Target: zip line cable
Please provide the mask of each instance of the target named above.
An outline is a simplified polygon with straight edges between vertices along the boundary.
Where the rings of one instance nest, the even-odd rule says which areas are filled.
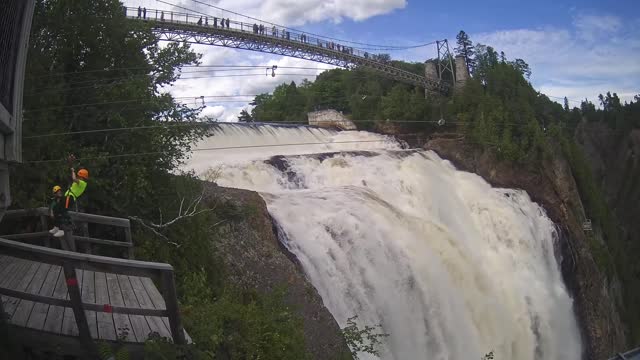
[[[200,149],[192,149],[191,152],[228,150],[239,149],[262,148],[291,146],[304,145],[328,145],[337,144],[360,143],[385,142],[389,140],[354,140],[352,141],[320,142],[289,143],[283,144],[252,145],[216,147]],[[157,155],[169,153],[171,151],[158,151],[154,152],[147,152],[100,156],[78,159],[83,161],[92,160],[131,157]],[[26,164],[34,164],[51,163],[67,161],[69,159],[50,159],[46,160],[39,160],[25,161]]]
[[[157,129],[162,128],[185,127],[219,127],[223,125],[253,126],[257,125],[261,126],[265,125],[274,126],[283,125],[308,124],[304,119],[299,121],[267,122],[248,123],[238,122],[190,122],[171,124],[142,126],[130,127],[112,128],[78,131],[73,131],[57,133],[28,136],[23,137],[23,139],[31,139],[61,136],[88,134],[123,131],[134,130]],[[439,123],[435,120],[347,120],[354,123],[371,122],[376,122],[409,123]],[[458,122],[449,121],[445,124],[465,124],[469,122]]]
[[[126,70],[152,70],[153,68],[149,66],[144,67],[127,67],[123,68],[101,69],[76,71],[53,73],[46,75],[31,77],[27,78],[34,79],[57,76],[60,75],[70,75],[90,73],[103,72]],[[211,67],[216,68],[236,68],[240,69],[247,68],[269,68],[277,64],[265,65],[241,65],[219,64],[213,64],[209,65],[185,65],[180,68],[207,68]],[[336,68],[320,68],[312,67],[290,66],[277,66],[278,69],[296,69],[319,70],[331,70]]]
[[[198,76],[184,77],[180,76],[176,81],[181,80],[197,79],[216,78],[236,77],[259,76],[269,76],[262,72],[261,73],[241,74],[226,74],[218,75],[214,74],[206,76]],[[145,77],[151,75],[145,74],[140,75],[135,75],[123,77],[96,79],[64,83],[70,85],[78,84],[95,83],[107,81],[128,80],[126,79]],[[308,73],[277,73],[276,76],[317,76],[320,74]],[[44,88],[36,88],[32,90],[63,90],[56,87],[46,87]],[[104,84],[100,86],[114,86],[111,84]],[[188,72],[186,74],[196,73],[194,72]],[[125,82],[121,82],[118,84],[127,83]],[[242,69],[238,69],[238,71],[243,71]],[[33,92],[28,95],[34,94]],[[72,87],[67,89],[73,89]]]

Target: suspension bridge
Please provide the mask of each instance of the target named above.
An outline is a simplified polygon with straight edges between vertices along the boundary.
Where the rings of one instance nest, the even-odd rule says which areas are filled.
[[[267,22],[246,22],[209,16],[201,13],[179,12],[153,9],[125,7],[124,11],[128,19],[148,23],[160,40],[210,45],[255,51],[303,59],[350,69],[362,67],[374,70],[392,79],[423,88],[428,92],[447,94],[456,82],[453,59],[447,40],[432,42],[436,47],[438,58],[436,62],[427,62],[424,76],[419,75],[394,66],[380,55],[324,38],[287,28],[280,27]],[[456,58],[456,69],[466,69],[466,64],[457,64],[464,58]]]

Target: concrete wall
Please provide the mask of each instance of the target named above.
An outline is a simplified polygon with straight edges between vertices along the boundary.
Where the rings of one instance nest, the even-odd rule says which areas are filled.
[[[308,113],[308,121],[309,125],[311,125],[326,128],[338,128],[344,130],[355,130],[357,129],[354,123],[346,118],[343,114],[337,111],[332,109],[322,110]]]
[[[470,77],[467,64],[466,65],[466,60],[464,56],[459,55],[455,57],[456,77],[456,82],[454,85],[454,90],[459,90],[464,86],[466,82]]]
[[[438,80],[438,76],[436,64],[433,60],[429,60],[425,62],[425,77],[429,79],[436,80]]]

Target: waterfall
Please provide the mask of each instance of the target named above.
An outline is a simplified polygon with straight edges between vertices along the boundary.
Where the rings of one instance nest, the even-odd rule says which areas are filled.
[[[497,359],[579,359],[583,350],[570,296],[563,283],[554,251],[555,227],[541,207],[531,201],[525,191],[493,188],[477,175],[456,170],[449,162],[428,151],[406,150],[390,137],[364,132],[339,132],[303,127],[294,128],[267,126],[223,126],[212,136],[198,144],[197,149],[236,145],[235,151],[220,155],[220,151],[196,152],[188,167],[200,173],[211,166],[218,168],[218,185],[260,191],[272,216],[281,226],[281,241],[297,257],[306,274],[341,327],[355,314],[360,326],[381,324],[383,332],[390,334],[383,342],[382,359],[479,359],[491,350]],[[284,146],[239,148],[243,144],[249,146],[282,144]],[[361,359],[374,358],[364,354]]]

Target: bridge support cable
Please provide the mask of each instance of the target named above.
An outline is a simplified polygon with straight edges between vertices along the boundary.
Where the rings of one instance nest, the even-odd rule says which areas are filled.
[[[262,52],[314,61],[348,69],[362,67],[375,70],[395,80],[441,93],[447,93],[452,85],[437,78],[428,78],[393,66],[388,62],[380,60],[378,55],[323,39],[311,37],[304,33],[295,32],[273,26],[272,28],[197,14],[173,12],[147,9],[145,18],[138,17],[138,8],[124,8],[128,18],[134,21],[143,21],[149,24],[160,40],[219,46]]]

